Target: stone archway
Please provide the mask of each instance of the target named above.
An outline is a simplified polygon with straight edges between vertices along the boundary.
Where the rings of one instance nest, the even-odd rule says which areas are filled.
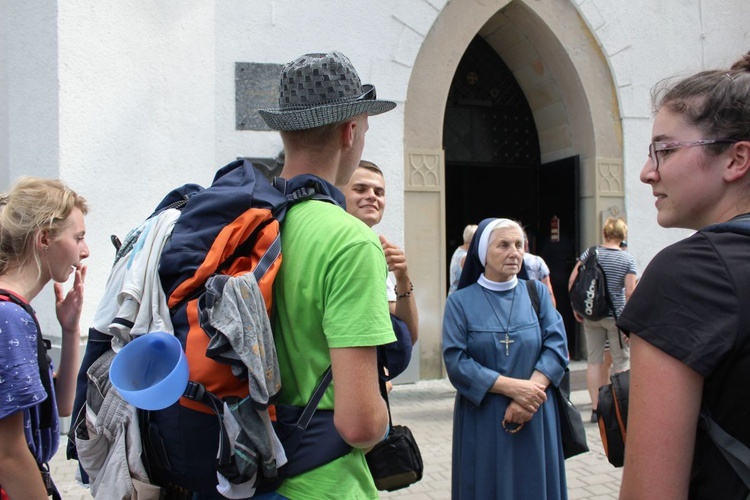
[[[581,239],[585,242],[598,240],[601,213],[613,207],[624,213],[621,122],[612,76],[606,61],[588,27],[572,3],[555,0],[514,1],[490,0],[455,0],[446,4],[423,42],[415,61],[407,92],[404,127],[405,131],[404,212],[405,245],[415,286],[420,314],[420,379],[438,378],[443,375],[441,347],[441,323],[445,298],[445,164],[442,145],[445,104],[451,81],[464,51],[474,36],[479,34],[493,47],[514,73],[531,106],[537,126],[543,163],[578,155],[581,161]]]

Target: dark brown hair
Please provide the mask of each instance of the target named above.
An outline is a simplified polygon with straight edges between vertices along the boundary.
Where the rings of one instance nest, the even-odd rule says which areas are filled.
[[[384,177],[382,170],[375,164],[372,162],[365,160],[361,160],[359,163],[358,168],[363,168],[378,174],[382,177]]]
[[[654,112],[664,107],[671,112],[682,115],[688,122],[702,131],[707,139],[750,140],[750,51],[727,70],[719,70],[703,71],[674,83],[672,79],[659,82],[652,92]],[[706,147],[714,153],[719,153],[727,148],[729,144],[713,144]]]

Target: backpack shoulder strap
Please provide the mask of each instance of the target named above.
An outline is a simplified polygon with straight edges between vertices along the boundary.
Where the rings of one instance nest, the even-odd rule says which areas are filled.
[[[750,214],[744,214],[728,221],[711,225],[704,228],[700,231],[718,232],[716,233],[728,232],[732,232],[746,235],[750,235]]]
[[[50,361],[47,352],[51,347],[51,342],[43,338],[42,331],[34,310],[30,304],[8,290],[0,289],[0,296],[5,297],[5,300],[12,302],[24,309],[30,315],[34,322],[37,332],[37,359],[41,383],[48,397],[40,404],[40,424],[41,428],[51,428],[54,420],[53,412],[54,410],[53,406],[52,383],[50,375]]]
[[[613,315],[615,322],[618,318],[618,315],[608,289],[607,280],[606,274],[598,258],[598,245],[594,245],[588,249],[589,256],[593,256],[595,264],[599,269],[603,278],[605,294],[605,299],[609,308]],[[622,348],[622,342],[620,342],[621,346]]]
[[[699,427],[705,429],[709,436],[716,445],[746,486],[750,489],[750,448],[732,436],[719,426],[708,414],[706,409],[702,407],[699,416]],[[750,235],[750,214],[745,214],[729,221],[709,226],[702,231],[714,232],[732,232]]]
[[[702,408],[699,417],[699,427],[705,429],[723,455],[748,488],[750,488],[750,448],[726,432],[709,416],[704,408]]]
[[[331,202],[343,208],[345,207],[346,200],[342,192],[332,184],[325,180],[317,176],[309,174],[301,174],[289,179],[276,178],[272,181],[276,188],[286,195],[288,203],[292,203],[309,199],[313,199]]]
[[[598,258],[598,253],[597,246],[592,246],[589,250],[589,252],[594,251],[595,259],[595,263],[601,272],[602,277],[604,285],[605,296],[605,300],[609,309],[612,313],[614,320],[617,321],[618,317],[617,311],[612,300],[608,287],[606,274]],[[619,344],[621,349],[623,348],[622,333],[617,326]]]

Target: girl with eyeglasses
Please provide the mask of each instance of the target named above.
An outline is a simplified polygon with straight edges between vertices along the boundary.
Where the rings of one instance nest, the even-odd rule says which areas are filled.
[[[631,337],[631,379],[625,460],[620,499],[666,498],[721,499],[748,498],[749,489],[702,426],[704,414],[745,447],[750,445],[750,286],[750,172],[750,52],[727,70],[703,71],[673,84],[662,83],[653,91],[655,115],[652,142],[640,179],[652,188],[660,226],[693,229],[697,233],[662,250],[649,265],[617,323]]]

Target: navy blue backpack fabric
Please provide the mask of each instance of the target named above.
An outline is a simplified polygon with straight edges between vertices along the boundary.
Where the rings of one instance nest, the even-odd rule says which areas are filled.
[[[391,313],[390,317],[397,341],[377,347],[378,366],[387,369],[387,376],[381,372],[381,377],[385,380],[390,380],[396,377],[405,371],[409,364],[411,359],[413,347],[410,330],[404,321],[403,321]]]

